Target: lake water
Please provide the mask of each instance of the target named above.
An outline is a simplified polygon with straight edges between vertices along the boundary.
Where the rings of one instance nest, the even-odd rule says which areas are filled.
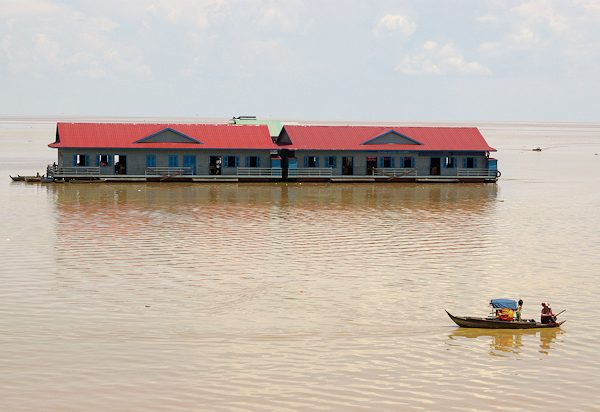
[[[570,124],[481,124],[480,130],[497,152],[502,177],[497,184],[37,184],[12,183],[7,175],[41,173],[57,154],[45,146],[53,140],[54,123],[4,119],[0,124],[0,349],[0,409],[4,411],[375,410],[599,410],[600,342],[600,281],[600,125]],[[486,315],[492,297],[523,298],[525,318],[538,318],[541,301],[549,301],[567,322],[560,330],[512,331],[461,330],[452,323],[443,309],[459,315]]]

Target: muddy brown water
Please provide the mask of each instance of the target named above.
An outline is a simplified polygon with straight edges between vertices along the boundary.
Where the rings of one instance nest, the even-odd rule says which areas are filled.
[[[19,121],[0,124],[0,348],[0,409],[8,411],[381,410],[598,410],[600,284],[600,125],[570,124],[482,124],[481,131],[497,152],[502,177],[497,184],[35,184],[12,183],[7,175],[40,173],[56,154],[45,146],[53,139],[53,123]],[[538,318],[541,301],[547,301],[568,320],[560,330],[516,331],[461,330],[453,325],[443,309],[459,315],[487,315],[487,301],[493,297],[523,298],[525,318]]]

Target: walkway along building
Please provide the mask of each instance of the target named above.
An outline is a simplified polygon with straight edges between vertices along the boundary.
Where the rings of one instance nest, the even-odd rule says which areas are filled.
[[[56,178],[113,181],[289,181],[374,182],[415,181],[422,182],[495,182],[499,175],[496,160],[488,156],[496,150],[488,145],[476,127],[415,127],[283,125],[278,135],[273,134],[273,128],[247,121],[242,124],[125,124],[103,123],[57,123],[56,141],[48,146],[58,149],[58,163],[48,167],[48,174]]]

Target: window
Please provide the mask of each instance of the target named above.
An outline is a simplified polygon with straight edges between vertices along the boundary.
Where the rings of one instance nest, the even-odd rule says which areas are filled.
[[[385,156],[381,158],[381,167],[386,168],[393,168],[394,166],[393,158],[388,156]]]
[[[476,168],[476,159],[473,157],[467,157],[463,159],[464,161],[464,167],[467,168]]]
[[[258,156],[247,156],[246,159],[246,167],[259,167],[260,163],[260,160]]]
[[[102,154],[97,156],[97,166],[104,167],[111,166],[112,164],[112,156],[110,155]]]
[[[456,159],[453,157],[446,157],[445,160],[445,167],[448,168],[456,168]]]
[[[83,167],[88,166],[88,156],[86,155],[80,154],[76,154],[78,155],[74,155],[73,163],[74,166]]]
[[[178,155],[169,155],[169,167],[178,167]]]
[[[325,167],[332,168],[336,168],[336,157],[334,156],[327,156],[325,159]]]
[[[152,154],[146,156],[146,167],[156,167],[156,156]]]
[[[413,168],[414,166],[413,157],[407,156],[402,158],[402,168]]]
[[[236,156],[225,156],[224,159],[224,167],[230,167],[230,168],[239,166],[239,158]]]
[[[305,162],[305,167],[314,168],[320,167],[319,166],[319,157],[315,156],[307,156],[304,158]]]

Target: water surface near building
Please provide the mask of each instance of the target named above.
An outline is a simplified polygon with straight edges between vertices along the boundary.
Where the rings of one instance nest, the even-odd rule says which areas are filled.
[[[596,355],[600,257],[600,192],[600,125],[479,125],[503,166],[503,178],[496,184],[328,184],[314,183],[190,184],[164,185],[148,183],[108,184],[69,183],[49,185],[11,183],[8,174],[27,174],[56,155],[45,146],[54,127],[20,125],[0,128],[0,207],[4,215],[0,229],[0,331],[3,354],[0,379],[0,409],[18,411],[55,410],[322,410],[440,410],[472,408],[490,410],[593,410],[600,401],[594,386],[600,363]],[[491,297],[523,298],[526,317],[537,317],[541,300],[549,300],[555,310],[566,308],[566,325],[558,331],[493,332],[461,331],[445,316],[444,307],[458,314],[486,314],[486,302]]]

